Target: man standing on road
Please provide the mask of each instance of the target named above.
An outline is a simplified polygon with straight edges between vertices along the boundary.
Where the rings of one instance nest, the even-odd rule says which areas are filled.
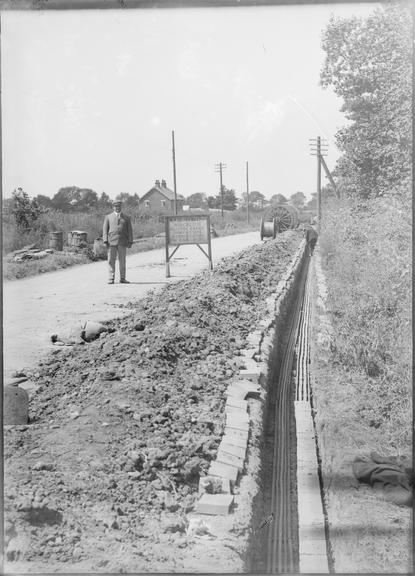
[[[122,203],[117,197],[113,202],[114,211],[110,214],[106,215],[103,226],[103,241],[108,249],[109,284],[113,284],[115,275],[115,264],[118,253],[120,279],[120,283],[129,283],[126,279],[126,250],[132,246],[133,240],[133,235],[131,222],[130,218],[121,211]]]

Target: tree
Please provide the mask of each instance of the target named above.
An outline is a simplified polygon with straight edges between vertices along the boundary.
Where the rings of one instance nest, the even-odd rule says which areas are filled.
[[[123,192],[119,194],[118,193],[117,198],[121,200],[123,204],[123,209],[127,210],[133,210],[138,208],[139,204],[139,197],[136,193],[133,195],[126,192]]]
[[[52,199],[53,207],[64,212],[81,212],[90,211],[96,208],[98,204],[98,197],[96,192],[87,188],[81,188],[74,186],[69,187],[64,187],[59,189]]]
[[[259,209],[263,209],[265,201],[265,197],[261,192],[257,191],[251,191],[249,194],[249,205]]]
[[[206,195],[203,193],[194,193],[187,198],[187,203],[189,204],[190,208],[202,208],[206,207],[207,201]]]
[[[97,204],[97,208],[101,211],[105,211],[110,210],[112,206],[110,196],[103,191],[99,197],[98,200]]]
[[[280,194],[274,194],[270,199],[271,204],[278,204],[287,203],[288,201],[286,197],[284,195]]]
[[[54,208],[63,212],[70,212],[72,207],[71,202],[78,199],[76,196],[74,187],[64,187],[59,189],[57,193],[53,196],[52,201]]]
[[[93,210],[97,208],[98,200],[98,196],[96,192],[90,189],[80,189],[80,199],[76,206],[76,210],[86,212],[84,211],[89,211]]]
[[[22,231],[28,231],[32,228],[34,223],[38,218],[42,211],[35,199],[30,200],[29,195],[20,187],[13,191],[12,195],[13,201],[12,213],[15,219],[18,229]]]
[[[222,187],[223,193],[223,209],[228,210],[235,210],[237,203],[235,191],[232,189],[228,189],[224,186]],[[222,207],[222,197],[220,193],[216,196],[209,196],[207,199],[207,203],[209,208],[213,208],[217,209]]]
[[[321,84],[325,87],[331,87],[343,100],[342,110],[349,121],[348,125],[340,130],[336,136],[338,147],[343,153],[338,162],[333,175],[338,178],[341,188],[346,190],[348,195],[366,198],[385,195],[410,179],[411,169],[412,42],[410,6],[403,3],[390,3],[378,8],[367,19],[351,18],[332,18],[324,32],[322,45],[326,55],[324,67],[321,73]]]
[[[312,196],[305,206],[306,209],[311,210],[316,210],[318,206],[317,197],[317,193],[312,193]]]
[[[291,195],[290,197],[290,201],[293,205],[299,209],[303,208],[306,201],[306,197],[304,193],[300,191],[297,191],[297,192]]]
[[[237,204],[235,191],[232,189],[227,189],[224,185],[223,188],[223,208],[227,210],[235,210]]]
[[[221,200],[220,196],[208,196],[207,201],[208,207],[211,208],[215,209],[220,208],[221,204]]]
[[[45,195],[39,194],[34,198],[34,201],[36,201],[38,205],[46,210],[50,208],[53,208],[53,203],[51,198]]]

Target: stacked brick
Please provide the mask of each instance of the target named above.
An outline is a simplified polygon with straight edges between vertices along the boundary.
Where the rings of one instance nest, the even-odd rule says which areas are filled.
[[[305,256],[304,241],[299,247],[285,273],[277,285],[274,294],[267,299],[267,315],[259,324],[258,328],[248,336],[246,341],[247,347],[240,351],[244,366],[237,377],[231,380],[226,391],[226,402],[225,406],[226,422],[223,436],[217,452],[216,460],[212,462],[207,477],[201,478],[199,486],[200,497],[196,507],[197,514],[226,515],[232,512],[235,489],[239,484],[245,468],[249,465],[249,442],[253,426],[259,426],[253,422],[249,406],[256,402],[266,405],[267,397],[267,374],[269,361],[275,338],[275,329],[279,321],[280,314],[288,304],[292,286]],[[259,422],[261,430],[264,423]]]

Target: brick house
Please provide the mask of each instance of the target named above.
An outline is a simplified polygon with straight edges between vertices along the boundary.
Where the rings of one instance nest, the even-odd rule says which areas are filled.
[[[145,213],[158,214],[174,214],[174,191],[168,188],[165,180],[156,180],[154,186],[140,198],[140,210]],[[183,199],[177,199],[177,211],[180,212],[183,208]]]

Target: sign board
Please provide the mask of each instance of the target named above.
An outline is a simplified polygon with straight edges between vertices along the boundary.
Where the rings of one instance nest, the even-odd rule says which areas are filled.
[[[168,229],[168,244],[203,244],[208,243],[209,226],[208,216],[194,215],[196,216],[183,216],[167,217]]]
[[[170,260],[180,245],[187,244],[196,244],[202,252],[206,255],[209,260],[211,270],[212,267],[210,223],[210,215],[186,215],[165,216],[165,223],[166,251],[166,276],[170,277]],[[176,247],[170,255],[169,251],[169,245],[176,245]],[[208,244],[207,254],[200,244]]]

